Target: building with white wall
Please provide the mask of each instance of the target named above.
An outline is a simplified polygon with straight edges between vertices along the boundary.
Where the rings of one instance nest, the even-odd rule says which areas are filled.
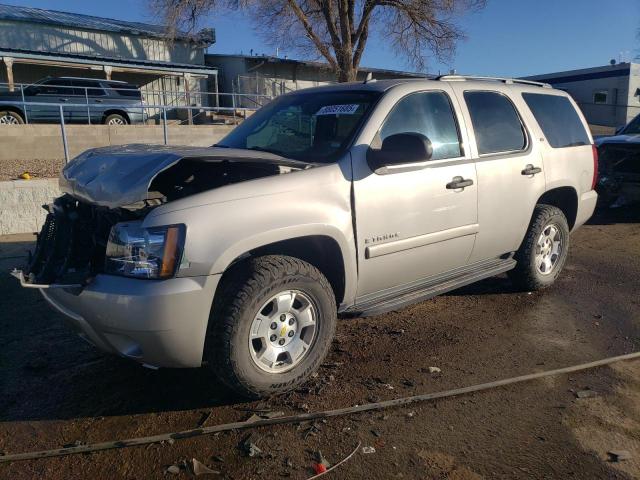
[[[179,34],[172,40],[168,39],[166,30],[163,26],[117,20],[57,11],[0,4],[0,58],[4,65],[0,65],[0,83],[10,90],[14,90],[17,84],[28,84],[48,76],[58,77],[63,76],[102,78],[126,81],[140,86],[149,104],[211,104],[195,93],[206,89],[208,83],[216,84],[217,69],[204,64],[205,50],[216,41],[213,29],[206,29],[195,35]],[[189,92],[194,92],[192,99]]]
[[[582,110],[588,122],[593,125],[616,127],[623,125],[640,113],[640,64],[632,63],[620,63],[597,67],[551,73],[525,77],[526,79],[549,83],[556,88],[564,90],[571,94]]]
[[[319,62],[298,60],[273,56],[261,55],[221,54],[205,54],[205,63],[219,71],[220,91],[243,94],[243,97],[236,97],[237,107],[246,107],[251,108],[269,98],[294,90],[335,83],[336,79],[328,64]],[[425,77],[425,74],[365,67],[360,67],[358,74],[358,79],[363,80],[370,74],[377,79],[421,77]],[[228,104],[230,99],[222,96],[220,100],[222,104]]]

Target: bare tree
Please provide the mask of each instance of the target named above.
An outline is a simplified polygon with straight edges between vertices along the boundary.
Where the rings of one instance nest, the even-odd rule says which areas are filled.
[[[249,16],[257,29],[268,43],[301,51],[305,54],[323,58],[329,63],[339,82],[354,81],[368,40],[373,30],[416,69],[421,70],[425,67],[425,53],[428,49],[440,60],[449,58],[455,50],[457,42],[464,38],[464,34],[456,22],[460,15],[483,8],[487,0],[150,0],[155,10],[160,13],[171,30],[184,29],[191,31],[205,19],[230,11],[237,10]]]

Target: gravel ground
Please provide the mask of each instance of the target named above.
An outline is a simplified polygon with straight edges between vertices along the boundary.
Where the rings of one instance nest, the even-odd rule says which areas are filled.
[[[0,181],[13,180],[18,179],[18,176],[25,172],[29,172],[34,178],[58,177],[61,170],[64,165],[64,159],[56,160],[46,160],[33,159],[29,160],[0,160]]]
[[[203,370],[146,370],[130,362],[102,355],[76,337],[35,291],[20,289],[9,275],[0,275],[0,433],[0,451],[11,453],[58,447],[70,443],[104,441],[194,428],[206,417],[205,426],[249,418],[251,409],[264,408],[291,413],[320,410],[453,388],[580,363],[633,351],[640,347],[640,300],[637,293],[640,269],[640,211],[622,210],[600,216],[572,235],[571,256],[557,284],[546,292],[515,292],[505,277],[497,277],[393,313],[370,318],[341,319],[329,358],[317,377],[297,391],[262,402],[245,403],[231,395]],[[0,479],[167,478],[167,466],[196,458],[222,474],[211,478],[239,479],[308,478],[315,451],[320,449],[329,462],[336,463],[361,442],[376,453],[359,453],[333,473],[333,478],[365,479],[594,478],[638,478],[640,474],[640,361],[402,408],[331,419],[324,423],[259,428],[255,440],[264,457],[244,457],[238,446],[248,433],[237,432],[180,440],[175,443],[0,465]],[[30,238],[15,236],[0,238],[0,270],[6,271],[20,260]],[[629,450],[631,459],[617,463],[608,460],[609,450]],[[590,398],[576,398],[575,392],[588,388],[596,394]],[[441,373],[429,373],[429,366],[439,366]],[[190,478],[183,470],[175,478]]]

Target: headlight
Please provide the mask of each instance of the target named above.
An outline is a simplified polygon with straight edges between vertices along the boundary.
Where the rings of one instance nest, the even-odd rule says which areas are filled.
[[[138,278],[157,279],[170,278],[174,275],[181,261],[184,245],[185,225],[176,225],[160,227],[142,228],[141,222],[132,222],[130,223],[120,223],[113,226],[111,230],[106,250],[105,273],[114,274]]]

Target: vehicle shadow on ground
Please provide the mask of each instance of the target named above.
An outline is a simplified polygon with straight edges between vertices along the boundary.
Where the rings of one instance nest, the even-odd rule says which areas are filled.
[[[640,204],[636,204],[634,205],[629,205],[616,208],[611,208],[602,206],[598,206],[592,218],[586,223],[590,225],[607,225],[625,223],[640,223]]]
[[[45,420],[124,415],[142,413],[199,409],[245,402],[225,388],[207,369],[172,369],[150,370],[130,361],[102,353],[76,336],[65,323],[63,316],[52,309],[37,290],[21,288],[17,280],[8,274],[13,267],[23,267],[27,260],[27,252],[34,244],[30,242],[1,242],[0,247],[0,390],[0,421],[33,420]]]
[[[459,296],[482,295],[501,294],[522,293],[509,279],[505,274],[498,277],[491,277],[486,279],[454,290],[445,294],[447,296]]]

